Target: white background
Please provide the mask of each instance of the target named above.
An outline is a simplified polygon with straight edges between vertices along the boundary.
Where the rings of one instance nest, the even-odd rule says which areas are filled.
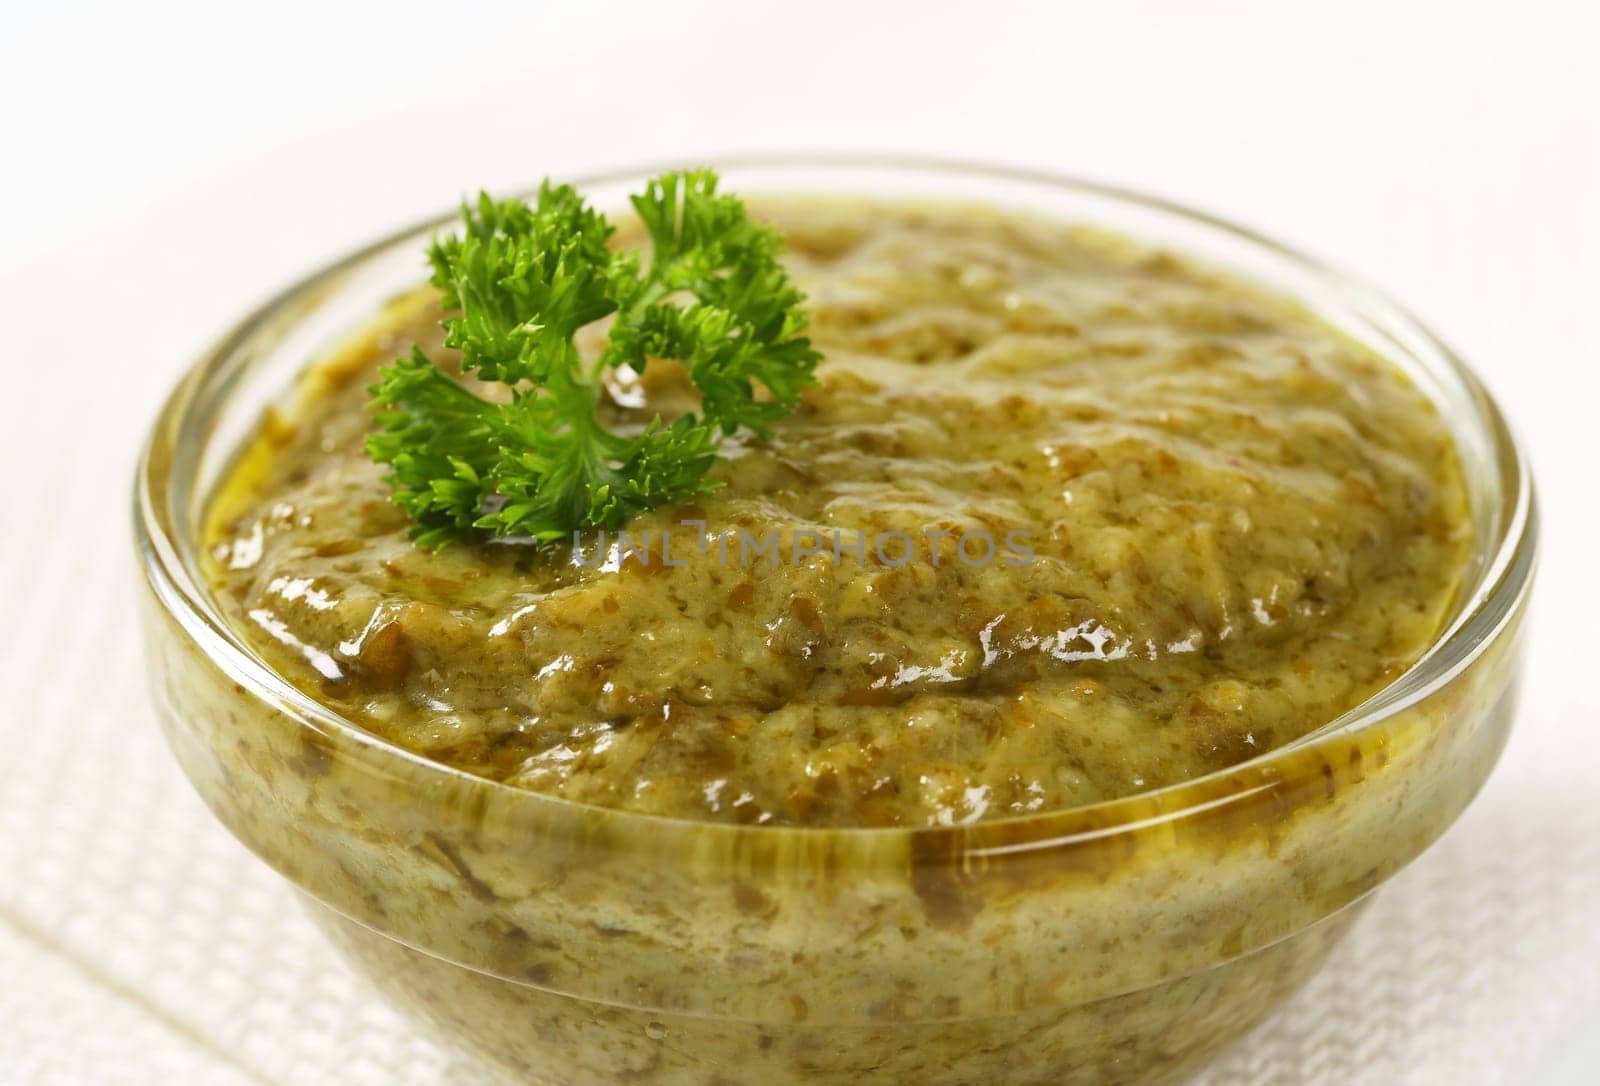
[[[248,305],[329,257],[483,186],[500,190],[607,166],[728,151],[846,148],[927,152],[1064,170],[1151,190],[1242,220],[1355,271],[1399,297],[1480,367],[1532,447],[1545,513],[1544,559],[1520,729],[1489,788],[1440,845],[1386,888],[1325,974],[1216,1070],[1213,1082],[1576,1082],[1600,1079],[1600,605],[1595,484],[1600,407],[1600,11],[1594,3],[1186,3],[1137,0],[1098,4],[796,2],[337,4],[296,0],[249,8],[213,3],[12,5],[0,36],[0,192],[9,216],[0,253],[0,483],[0,1083],[481,1083],[482,1072],[416,1039],[338,966],[298,915],[289,892],[212,824],[166,757],[147,708],[132,615],[126,493],[138,437],[181,367]]]

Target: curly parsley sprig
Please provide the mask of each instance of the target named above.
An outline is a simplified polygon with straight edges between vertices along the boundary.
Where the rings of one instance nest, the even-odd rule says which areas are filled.
[[[652,242],[647,266],[637,253],[610,249],[613,227],[569,186],[543,183],[534,205],[480,195],[476,208],[463,204],[464,233],[433,241],[428,256],[446,312],[445,344],[460,351],[462,371],[511,389],[508,402],[486,400],[442,371],[420,348],[383,369],[372,391],[378,429],[366,439],[369,458],[387,467],[393,500],[414,519],[412,538],[428,548],[483,535],[555,540],[578,528],[617,528],[642,511],[713,489],[704,477],[717,458],[718,438],[744,427],[763,435],[795,409],[820,357],[805,336],[804,300],[777,260],[781,240],[774,230],[750,220],[740,199],[717,192],[714,172],[698,170],[664,174],[630,199]],[[665,422],[658,416],[636,435],[605,429],[597,414],[605,371],[625,366],[639,373],[650,357],[680,361],[700,394],[700,411]],[[609,339],[593,363],[582,362],[574,339],[580,328],[614,313]]]

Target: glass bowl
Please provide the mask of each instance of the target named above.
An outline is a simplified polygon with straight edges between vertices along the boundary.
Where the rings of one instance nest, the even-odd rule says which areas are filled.
[[[444,218],[409,229],[310,276],[250,314],[189,372],[160,413],[136,476],[135,533],[143,571],[143,620],[154,701],[173,752],[213,813],[245,844],[300,889],[319,923],[380,989],[452,1038],[542,1083],[1062,1083],[1160,1080],[1187,1072],[1266,1015],[1315,970],[1371,892],[1433,842],[1479,790],[1508,737],[1537,529],[1528,470],[1497,409],[1473,375],[1425,329],[1382,297],[1244,229],[1157,200],[1065,178],[938,162],[808,157],[715,162],[731,192],[807,192],[986,203],[1104,227],[1236,272],[1289,296],[1401,366],[1435,402],[1455,435],[1471,490],[1476,550],[1446,632],[1420,662],[1367,702],[1297,741],[1222,772],[1108,803],[960,827],[841,830],[704,824],[584,806],[479,779],[390,746],[314,701],[271,670],[225,621],[197,571],[204,500],[265,408],[287,396],[294,375],[423,278],[422,247]],[[599,207],[615,207],[656,170],[640,169],[579,184]]]

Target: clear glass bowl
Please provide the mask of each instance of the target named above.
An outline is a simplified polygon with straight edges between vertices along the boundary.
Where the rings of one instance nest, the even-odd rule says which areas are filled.
[[[340,947],[391,996],[454,1038],[542,1083],[1063,1083],[1155,1080],[1187,1072],[1271,1011],[1317,967],[1367,895],[1434,841],[1479,789],[1507,739],[1518,668],[1519,629],[1534,562],[1535,518],[1528,470],[1498,411],[1470,371],[1413,319],[1372,292],[1249,232],[1160,201],[1057,177],[940,163],[813,157],[716,163],[730,191],[818,193],[983,202],[1106,227],[1238,272],[1302,303],[1402,366],[1439,405],[1457,439],[1473,494],[1474,560],[1448,630],[1422,661],[1368,702],[1298,741],[1223,772],[1113,802],[957,828],[844,830],[711,825],[594,808],[507,787],[421,759],[372,737],[277,676],[225,622],[197,570],[203,502],[265,407],[286,396],[296,373],[422,279],[421,248],[441,219],[405,231],[309,277],[253,312],[189,373],[160,413],[136,477],[135,531],[144,575],[143,614],[154,700],[172,749],[211,810],[248,846],[298,887]],[[641,169],[579,185],[601,207],[614,207],[655,170]]]

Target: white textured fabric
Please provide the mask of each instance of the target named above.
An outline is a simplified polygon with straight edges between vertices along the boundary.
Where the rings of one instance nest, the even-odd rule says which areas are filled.
[[[0,258],[4,385],[0,416],[0,1083],[490,1083],[489,1072],[417,1038],[337,962],[299,912],[290,891],[211,820],[167,756],[146,704],[133,614],[127,492],[136,443],[181,366],[247,305],[334,252],[483,183],[504,186],[607,164],[747,146],[842,146],[939,152],[1057,167],[1158,190],[1261,225],[1364,273],[1409,303],[1480,366],[1533,446],[1545,508],[1545,556],[1519,731],[1485,793],[1438,846],[1384,889],[1329,965],[1299,997],[1203,1076],[1206,1084],[1600,1082],[1600,697],[1595,693],[1597,404],[1600,396],[1600,156],[1593,102],[1600,100],[1600,28],[1588,4],[1519,5],[1506,17],[1472,5],[1207,6],[1137,2],[1098,8],[963,6],[783,5],[781,16],[732,3],[545,12],[496,47],[507,67],[417,91],[417,102],[243,156],[130,211],[114,190],[89,208],[39,208],[74,233]],[[589,64],[642,72],[668,55],[685,105],[672,126],[638,108],[638,83],[591,79],[582,111],[542,108],[541,87],[568,85]],[[535,46],[552,39],[584,45],[568,54]]]

